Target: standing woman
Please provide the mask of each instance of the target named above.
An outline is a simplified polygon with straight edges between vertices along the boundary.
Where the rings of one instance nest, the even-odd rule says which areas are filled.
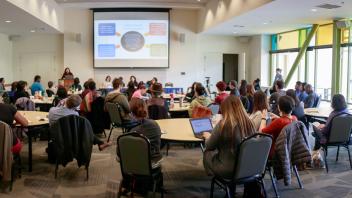
[[[208,132],[203,132],[203,137],[205,140],[205,146],[206,148],[203,155],[203,161],[204,167],[207,173],[212,175],[221,177],[227,179],[232,179],[234,168],[236,161],[237,148],[243,139],[252,135],[256,133],[253,125],[246,112],[242,106],[239,98],[230,94],[221,104],[221,111],[224,118],[216,125],[211,134]],[[247,189],[255,186],[256,185],[247,184],[245,187],[245,192],[252,193],[256,191],[253,189]]]
[[[70,80],[74,78],[73,74],[72,73],[68,67],[66,67],[63,74],[61,79],[63,79]]]

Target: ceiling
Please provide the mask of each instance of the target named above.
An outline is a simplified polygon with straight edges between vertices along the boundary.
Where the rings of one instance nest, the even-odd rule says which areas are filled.
[[[64,7],[87,8],[98,8],[98,7],[102,8],[111,7],[157,7],[178,8],[199,9],[204,7],[205,5],[209,0],[55,0],[56,2],[60,4]]]
[[[9,35],[22,35],[29,34],[37,33],[60,33],[56,29],[45,23],[41,20],[37,18],[25,11],[19,8],[11,3],[2,0],[0,3],[0,32]],[[5,22],[7,21],[12,21],[9,23]]]
[[[276,0],[250,11],[242,15],[233,18],[215,27],[208,29],[205,33],[209,34],[232,35],[245,36],[263,34],[270,34],[293,30],[296,29],[309,26],[316,23],[319,24],[330,23],[333,19],[352,18],[352,0],[280,0]],[[324,9],[315,6],[319,5],[327,3],[341,6],[340,8],[332,9]]]

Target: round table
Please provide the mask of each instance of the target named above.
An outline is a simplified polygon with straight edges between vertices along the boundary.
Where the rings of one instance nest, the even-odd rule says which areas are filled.
[[[188,103],[183,103],[182,107],[180,107],[180,103],[178,102],[179,103],[174,103],[174,107],[173,108],[169,108],[170,113],[171,112],[182,111],[188,111],[190,104]]]
[[[183,94],[174,94],[174,98],[177,99],[181,98],[185,98],[185,95]],[[164,94],[161,96],[165,99],[171,99],[171,98],[170,94]]]
[[[49,124],[48,118],[48,112],[34,111],[17,111],[29,121],[28,126],[28,132],[26,133],[28,137],[28,171],[31,172],[32,170],[32,138],[33,128],[35,127],[47,125]]]
[[[203,145],[201,144],[205,141],[202,139],[196,138],[194,135],[190,122],[188,118],[180,118],[176,119],[170,119],[156,120],[162,131],[161,139],[164,141],[168,142],[167,145],[167,152],[166,154],[168,155],[169,146],[169,142],[190,143],[196,143],[200,144],[202,149],[203,149]]]
[[[53,102],[54,98],[48,98],[44,97],[43,99],[31,99],[32,103],[33,101],[36,107],[39,107],[40,111],[44,111],[48,112],[53,105]]]
[[[323,118],[328,118],[330,114],[333,110],[331,107],[323,107],[319,108],[308,108],[304,109],[305,115],[310,117]]]

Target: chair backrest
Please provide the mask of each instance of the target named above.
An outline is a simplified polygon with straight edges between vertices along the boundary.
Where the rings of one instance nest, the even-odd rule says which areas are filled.
[[[216,104],[211,104],[207,107],[209,107],[212,113],[212,115],[214,115],[218,114],[220,109],[220,105]]]
[[[237,158],[234,173],[234,179],[237,180],[257,176],[261,176],[264,174],[267,161],[272,143],[272,136],[265,134],[258,133],[249,137],[242,141],[237,152]]]
[[[119,104],[115,103],[111,103],[109,102],[105,104],[105,108],[106,108],[109,114],[110,118],[110,119],[113,124],[120,125],[122,124],[121,111],[120,113],[121,108]]]
[[[320,105],[321,100],[321,96],[316,96],[314,99],[313,109],[314,108],[318,108]]]
[[[165,119],[169,118],[168,113],[168,112],[165,106],[155,105],[151,105],[149,106],[148,107],[148,112],[149,118],[154,120]]]
[[[328,143],[341,143],[348,142],[350,138],[352,127],[352,115],[347,114],[343,114],[333,118],[329,136]]]
[[[0,181],[10,181],[11,179],[12,160],[13,160],[12,154],[11,150],[13,141],[13,135],[11,129],[9,125],[5,123],[0,121],[0,170]]]
[[[117,142],[118,150],[118,154],[120,158],[120,165],[122,173],[128,175],[143,176],[147,176],[151,175],[151,160],[150,143],[148,139],[144,136],[140,134],[135,132],[130,132],[132,133],[127,133],[122,135],[118,137]]]
[[[34,111],[35,109],[35,105],[33,101],[26,97],[21,97],[16,100],[15,104],[18,110],[30,111]]]
[[[201,105],[197,105],[199,106],[194,107],[192,114],[192,118],[202,118],[211,117],[212,113],[211,109],[207,107]]]

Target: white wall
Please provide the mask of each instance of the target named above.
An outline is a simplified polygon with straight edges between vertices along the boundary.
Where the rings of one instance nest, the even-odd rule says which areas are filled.
[[[13,79],[12,62],[12,50],[13,46],[11,41],[8,39],[8,35],[2,34],[0,32],[0,77],[4,77],[5,79],[5,83],[11,83]]]
[[[130,75],[135,75],[139,80],[148,81],[154,76],[160,79],[161,82],[171,81],[176,86],[187,88],[193,81],[204,82],[204,77],[205,65],[204,58],[211,53],[215,53],[222,56],[222,53],[247,53],[247,45],[239,43],[235,37],[225,36],[212,36],[197,34],[197,20],[198,12],[193,10],[181,10],[175,9],[171,11],[170,33],[171,37],[170,44],[170,69],[93,69],[92,17],[91,11],[81,9],[65,9],[65,16],[64,53],[64,65],[69,66],[75,75],[81,78],[81,82],[90,78],[95,78],[100,85],[106,75],[110,75],[114,77],[122,76],[127,81]],[[181,44],[178,40],[178,35],[183,32],[186,36],[185,42]],[[215,66],[218,67],[216,76],[222,76],[222,62]],[[77,42],[74,38],[76,33],[81,35],[81,42]],[[185,72],[185,75],[181,75],[181,72]],[[60,69],[63,71],[64,67]]]
[[[49,80],[54,80],[54,83],[59,78],[61,71],[59,71],[63,64],[63,36],[56,34],[38,34],[34,35],[21,36],[13,41],[13,69],[14,75],[13,80],[23,80],[27,81],[30,85],[33,81],[34,75],[41,75],[42,79],[42,83],[46,86]]]

